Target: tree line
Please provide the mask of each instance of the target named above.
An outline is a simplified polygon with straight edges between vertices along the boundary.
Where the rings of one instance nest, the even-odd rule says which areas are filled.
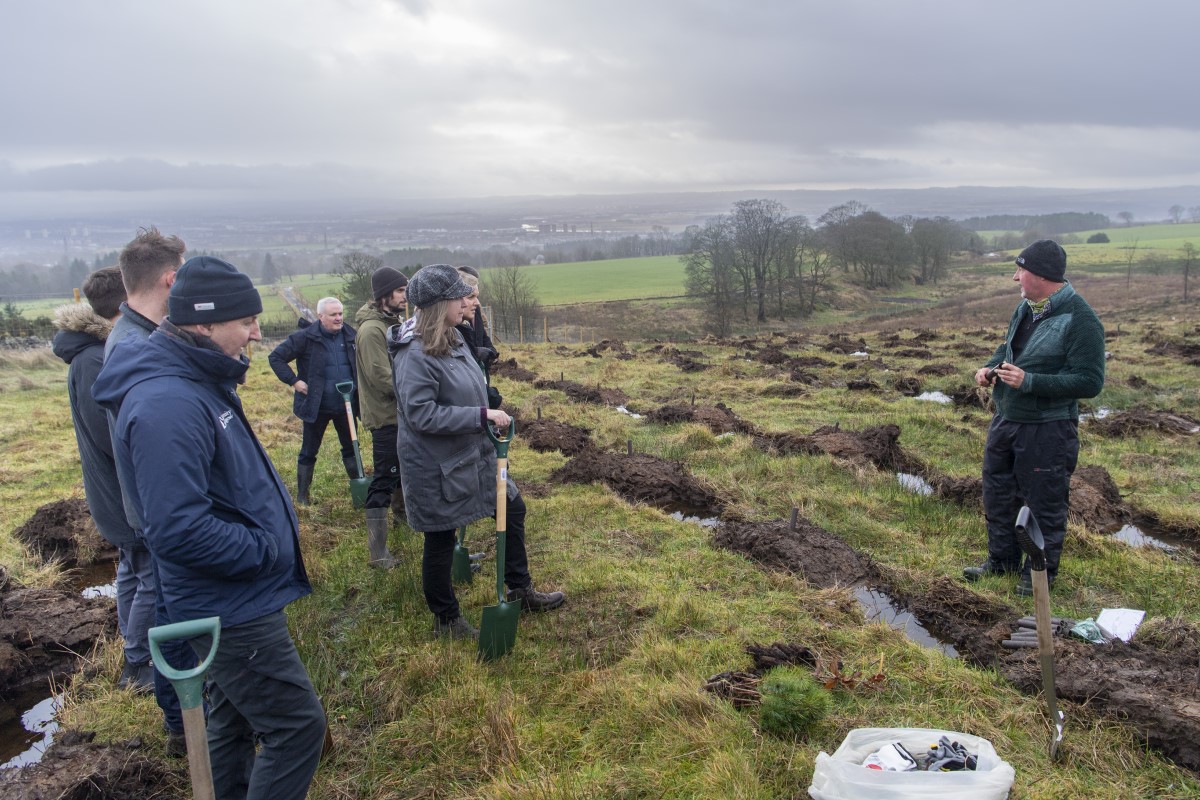
[[[892,287],[910,279],[920,283],[935,283],[946,273],[952,254],[968,245],[973,234],[949,218],[889,218],[855,201],[830,208],[813,225],[804,215],[791,215],[779,201],[756,199],[736,202],[731,211],[684,232],[690,247],[685,259],[686,293],[704,302],[710,331],[721,337],[730,334],[735,321],[764,323],[770,317],[782,320],[809,316],[823,303],[835,271],[844,273],[866,288]]]

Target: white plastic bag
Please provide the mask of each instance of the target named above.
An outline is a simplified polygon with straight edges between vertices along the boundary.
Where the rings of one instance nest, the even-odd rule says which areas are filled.
[[[851,730],[832,757],[823,751],[818,754],[809,794],[815,800],[933,800],[940,798],[959,800],[1005,800],[1016,776],[1013,767],[1000,758],[989,740],[968,734],[944,730],[905,728],[862,728]],[[950,772],[900,772],[871,770],[861,764],[873,752],[894,741],[900,741],[911,753],[923,752],[945,735],[964,745],[968,751],[978,756],[976,769]]]

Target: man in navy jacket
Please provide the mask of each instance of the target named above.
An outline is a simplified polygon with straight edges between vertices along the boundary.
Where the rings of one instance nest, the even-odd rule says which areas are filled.
[[[222,260],[204,256],[188,260],[177,272],[168,298],[168,316],[145,343],[132,338],[119,343],[93,386],[96,400],[117,413],[114,441],[116,459],[134,478],[137,509],[148,545],[158,563],[163,595],[172,623],[219,615],[221,622],[220,646],[210,670],[208,737],[216,796],[223,798],[303,798],[322,750],[326,727],[322,707],[288,631],[284,606],[312,591],[301,557],[297,521],[287,490],[245,416],[235,387],[243,381],[250,361],[241,351],[248,342],[261,340],[257,319],[262,302],[250,279]],[[210,642],[205,637],[192,641],[197,653],[207,653]]]
[[[297,504],[307,505],[316,458],[327,426],[332,422],[339,437],[344,467],[351,478],[358,477],[354,445],[342,397],[336,389],[338,383],[350,381],[357,387],[356,348],[356,331],[345,323],[343,305],[336,297],[324,297],[317,302],[318,324],[311,324],[292,333],[268,355],[268,360],[277,377],[294,390],[293,412],[303,423],[303,439],[297,462]],[[356,391],[352,396],[354,415],[358,417],[358,400]],[[295,372],[289,365],[293,360],[297,366]]]

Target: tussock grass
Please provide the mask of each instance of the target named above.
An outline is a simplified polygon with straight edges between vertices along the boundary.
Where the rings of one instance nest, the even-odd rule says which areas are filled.
[[[1200,782],[1144,746],[1135,731],[1071,704],[1064,760],[1047,761],[1044,706],[998,676],[921,647],[885,625],[868,621],[847,588],[815,589],[793,574],[768,573],[738,555],[712,548],[710,531],[625,500],[603,485],[553,485],[548,478],[567,458],[529,450],[518,429],[509,467],[516,482],[529,488],[528,548],[536,585],[568,592],[568,605],[551,614],[522,617],[515,652],[495,663],[479,664],[471,644],[434,640],[420,588],[421,537],[402,524],[392,528],[390,545],[402,564],[386,574],[368,568],[363,513],[353,509],[332,433],[318,460],[311,507],[300,510],[302,547],[315,593],[289,607],[290,626],[329,715],[339,749],[319,770],[310,798],[771,798],[804,796],[817,751],[835,749],[850,728],[868,726],[925,726],[967,731],[988,738],[1017,771],[1014,798],[1200,796]],[[980,288],[969,300],[942,286],[944,307],[847,328],[891,368],[871,373],[882,393],[846,393],[845,357],[823,353],[824,330],[808,328],[809,345],[783,348],[791,355],[823,355],[838,366],[817,369],[822,383],[792,397],[770,395],[788,375],[713,344],[688,343],[712,368],[685,374],[637,342],[628,342],[635,359],[577,357],[581,348],[552,345],[504,346],[504,352],[543,377],[621,388],[640,412],[668,403],[727,404],[743,419],[766,431],[806,433],[836,422],[849,431],[891,422],[901,426],[901,445],[940,473],[978,476],[988,414],[921,402],[891,392],[889,380],[921,366],[878,347],[883,334],[935,327],[957,338],[934,341],[935,361],[956,363],[962,373],[924,380],[926,388],[946,390],[967,382],[975,364],[942,348],[969,339],[991,348],[999,334],[979,309],[1005,323],[1015,301],[1006,276],[955,276],[954,285]],[[508,405],[527,419],[542,416],[589,428],[597,446],[680,460],[743,517],[785,520],[792,507],[874,559],[903,590],[916,593],[982,557],[986,532],[979,511],[904,491],[893,475],[824,456],[769,456],[744,435],[718,436],[698,424],[659,426],[524,383],[497,379]],[[0,434],[7,461],[0,466],[0,558],[27,583],[52,582],[54,570],[38,570],[8,535],[44,502],[82,494],[61,363],[46,362],[26,368],[37,389],[6,392]],[[851,670],[882,668],[888,679],[876,690],[834,691],[830,714],[799,740],[763,736],[754,711],[740,711],[700,689],[713,673],[750,667],[747,643],[800,642]],[[1200,613],[1194,562],[1119,545],[1098,532],[1071,525],[1053,613],[1083,618],[1108,605],[1145,608],[1149,617],[1195,625]],[[1200,457],[1194,438],[1150,434],[1123,440],[1091,436],[1084,425],[1080,463],[1104,465],[1130,503],[1181,525],[1200,521]],[[1123,335],[1110,343],[1109,385],[1091,407],[1169,409],[1197,416],[1196,366],[1143,353],[1149,329],[1176,342],[1194,334],[1192,324],[1169,313],[1150,314],[1135,296],[1133,311],[1109,310],[1104,321]],[[154,700],[116,691],[120,644],[108,641],[68,692],[67,719],[111,738],[161,738]],[[289,487],[294,485],[300,426],[291,414],[291,394],[270,372],[259,350],[242,394],[247,413]],[[494,567],[490,564],[458,597],[467,617],[478,624],[482,607],[495,603]],[[1033,601],[1013,596],[1011,581],[987,579],[973,589],[1031,614]],[[470,549],[491,548],[495,532],[488,519],[469,529]]]

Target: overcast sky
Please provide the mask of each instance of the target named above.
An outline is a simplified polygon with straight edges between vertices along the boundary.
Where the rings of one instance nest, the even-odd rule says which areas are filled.
[[[1200,184],[1200,110],[1195,79],[1199,2],[872,0],[690,0],[44,0],[6,3],[0,33],[0,199],[34,205],[68,197],[150,197],[166,192],[402,198],[771,188],[919,187],[968,185],[1119,188]]]

